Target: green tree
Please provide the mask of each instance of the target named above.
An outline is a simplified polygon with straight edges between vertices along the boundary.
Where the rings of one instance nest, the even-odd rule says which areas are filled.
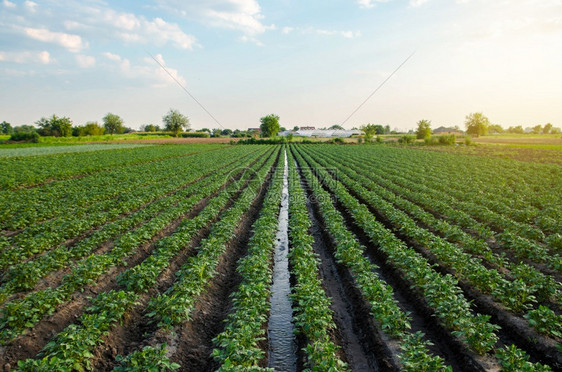
[[[378,135],[384,134],[385,133],[385,129],[383,125],[379,124],[377,124],[373,127],[375,127],[376,133]]]
[[[386,125],[385,127],[384,125],[384,134],[390,134],[391,132],[391,130],[390,125]]]
[[[344,128],[340,125],[337,124],[333,125],[327,129],[334,130],[344,130]]]
[[[0,122],[0,133],[5,134],[11,134],[13,130],[11,124],[5,121],[4,120],[1,124]]]
[[[551,131],[553,127],[554,126],[550,123],[548,123],[544,125],[543,130],[543,134],[549,134]]]
[[[262,137],[272,137],[276,136],[280,129],[279,116],[271,114],[260,118],[261,126],[260,124],[261,133]]]
[[[538,134],[542,133],[543,129],[541,125],[540,124],[535,126],[532,129],[532,133],[534,134]]]
[[[174,109],[170,109],[167,114],[163,117],[163,121],[166,130],[172,132],[176,138],[184,129],[189,129],[190,125],[189,118],[178,111]]]
[[[465,121],[466,133],[473,136],[478,137],[481,135],[485,135],[487,134],[490,123],[489,119],[481,113],[472,113],[467,116]]]
[[[147,132],[156,132],[160,131],[160,127],[156,125],[152,124],[148,124],[144,126],[144,131]]]
[[[522,126],[520,125],[518,126],[510,126],[507,130],[508,133],[521,134],[525,133],[524,132],[524,130]]]
[[[218,128],[216,128],[212,130],[211,135],[213,137],[220,137],[222,132],[222,130]]]
[[[224,129],[221,131],[221,135],[225,136],[229,136],[232,135],[233,131],[230,129]]]
[[[294,126],[293,129],[293,131],[297,131],[301,128],[298,126]]]
[[[369,124],[360,127],[360,128],[365,134],[365,143],[371,142],[375,134],[377,134],[377,126],[369,123]]]
[[[417,125],[416,138],[418,139],[422,139],[429,138],[431,135],[431,121],[423,119],[419,121],[418,121]]]
[[[67,117],[57,117],[54,113],[51,118],[47,118],[43,117],[35,123],[40,127],[39,132],[42,136],[67,137],[72,136],[72,121]]]
[[[82,130],[80,135],[83,136],[96,136],[103,135],[105,131],[105,128],[96,122],[87,122],[84,126]]]
[[[503,133],[504,131],[504,129],[500,126],[502,125],[496,124],[491,124],[490,126],[489,124],[488,131],[490,133]]]
[[[21,125],[19,126],[15,126],[13,129],[13,133],[30,133],[35,132],[37,131],[35,127],[31,125]]]
[[[119,134],[123,133],[125,129],[123,125],[123,120],[118,115],[110,113],[108,113],[103,119],[105,131],[111,135],[115,134]]]

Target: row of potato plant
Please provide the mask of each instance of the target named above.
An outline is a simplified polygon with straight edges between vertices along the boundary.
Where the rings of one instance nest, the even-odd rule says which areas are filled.
[[[58,306],[68,301],[74,292],[81,289],[86,285],[95,283],[98,278],[112,267],[124,264],[127,257],[135,253],[138,246],[149,241],[172,222],[188,212],[195,204],[221,189],[224,183],[224,177],[219,176],[213,178],[209,184],[203,185],[196,184],[192,185],[196,193],[156,216],[138,228],[123,235],[117,240],[112,250],[102,255],[91,255],[76,265],[69,274],[64,277],[60,286],[34,292],[24,298],[7,303],[0,311],[0,342],[5,343],[33,326],[47,315],[53,313]]]
[[[462,190],[474,192],[480,189],[481,204],[499,213],[518,215],[524,219],[527,215],[532,216],[535,209],[542,212],[543,209],[552,205],[552,201],[556,199],[556,194],[562,191],[562,187],[558,181],[562,176],[562,172],[559,166],[555,164],[524,162],[487,157],[457,156],[452,157],[448,154],[414,153],[399,150],[399,156],[410,158],[410,165],[423,165],[428,177],[440,177],[444,180],[455,178],[466,179],[471,178],[474,182],[465,184]],[[533,197],[535,193],[539,193],[538,197]],[[511,207],[512,212],[504,208]],[[559,206],[555,206],[555,210],[560,208]]]
[[[93,300],[94,306],[80,318],[79,324],[72,324],[56,336],[43,350],[39,355],[40,359],[28,359],[18,363],[20,370],[42,370],[54,367],[58,370],[66,371],[87,369],[91,368],[92,351],[102,341],[101,336],[109,331],[113,325],[121,321],[127,310],[133,306],[141,293],[145,292],[156,283],[156,276],[152,276],[152,267],[145,265],[146,274],[150,277],[147,281],[144,275],[124,275],[120,281],[126,286],[127,290],[105,292],[100,294]],[[197,230],[198,223],[192,224],[187,219],[184,224],[162,244],[154,254],[160,255],[163,250],[171,250],[178,252],[186,245]],[[244,181],[248,181],[254,174],[248,172],[244,175],[241,183],[232,183],[227,189],[222,191],[214,200],[221,200],[225,205],[240,186],[245,188],[237,202],[251,186],[246,187]],[[208,223],[220,213],[220,206],[213,204],[208,206]],[[271,155],[261,166],[261,173],[266,172],[274,160]],[[95,307],[95,303],[104,303],[102,307]],[[129,360],[138,360],[139,356],[132,356]],[[134,274],[141,274],[138,270]],[[227,214],[232,208],[223,214]],[[213,228],[219,223],[218,221]]]
[[[293,165],[294,160],[290,156],[289,189],[289,235],[290,241],[289,260],[292,274],[296,283],[292,289],[291,297],[294,304],[293,322],[297,332],[305,337],[307,341],[306,347],[304,348],[307,358],[305,364],[313,371],[345,371],[349,370],[346,364],[340,360],[337,354],[338,347],[332,342],[331,335],[337,327],[332,317],[331,302],[324,291],[318,270],[319,259],[312,246],[314,239],[309,233],[311,226],[306,204],[306,197],[300,183],[300,178]]]
[[[98,151],[79,153],[68,153],[40,156],[33,156],[6,158],[0,158],[0,167],[3,171],[0,175],[0,188],[5,190],[37,185],[55,179],[65,179],[82,175],[90,174],[118,167],[128,167],[139,164],[205,151],[222,148],[226,146],[221,144],[188,144],[190,145],[162,146],[151,146],[122,149],[117,146],[115,150]]]
[[[415,222],[403,212],[396,209],[381,197],[384,190],[371,191],[373,187],[371,181],[354,170],[353,166],[347,161],[344,166],[340,163],[329,162],[323,159],[322,164],[338,167],[338,175],[342,182],[353,191],[366,197],[369,204],[378,210],[396,226],[400,226],[400,231],[420,244],[428,247],[435,256],[445,265],[452,268],[458,278],[467,281],[483,292],[492,294],[494,298],[510,309],[518,313],[531,309],[536,300],[534,294],[537,288],[535,283],[528,284],[523,280],[518,278],[512,281],[505,279],[499,271],[494,269],[490,270],[486,268],[481,259],[464,252],[462,248],[432,234],[428,230],[418,227]],[[545,289],[546,295],[556,295],[559,299],[559,290],[555,280],[551,278],[547,283],[549,287]],[[432,227],[440,221],[434,220],[430,214],[426,223]],[[413,205],[407,204],[402,206],[412,212]],[[551,309],[549,319],[558,319]],[[393,200],[396,204],[399,197],[395,196]],[[547,307],[543,307],[542,315],[546,312]],[[562,327],[562,323],[557,323],[556,325]]]
[[[0,252],[0,269],[17,263],[33,255],[44,252],[70,239],[77,237],[91,229],[95,229],[115,219],[128,212],[133,211],[154,200],[194,181],[201,176],[200,172],[188,172],[192,168],[203,170],[206,169],[197,166],[191,167],[188,161],[187,167],[182,171],[176,171],[171,172],[174,167],[163,173],[155,172],[146,172],[137,178],[145,180],[135,187],[136,192],[127,192],[116,199],[105,200],[82,209],[75,210],[71,213],[35,225],[10,238],[10,245]],[[209,165],[216,163],[222,159],[217,157],[213,163],[211,159],[201,160],[198,164],[203,163]],[[95,189],[89,191],[95,193]]]
[[[259,347],[259,343],[264,339],[265,328],[270,308],[269,298],[271,293],[272,275],[271,265],[273,256],[283,184],[284,157],[280,157],[278,164],[258,218],[252,226],[253,233],[249,240],[247,247],[248,251],[247,255],[238,261],[237,270],[242,279],[237,291],[232,294],[232,310],[225,321],[224,330],[212,340],[216,346],[212,353],[215,360],[221,364],[220,370],[227,371],[239,368],[252,368],[252,370],[267,370],[258,367],[264,356],[265,352]]]
[[[474,315],[470,309],[470,304],[465,298],[455,278],[448,274],[442,276],[436,272],[425,258],[412,249],[408,247],[383,225],[377,221],[372,213],[346,190],[345,186],[331,176],[329,172],[322,167],[309,156],[304,154],[305,162],[313,167],[322,183],[336,196],[338,200],[350,213],[354,221],[387,256],[387,261],[403,273],[404,277],[412,283],[412,288],[421,292],[429,306],[433,308],[437,317],[443,326],[467,345],[470,349],[479,354],[483,354],[493,350],[498,338],[495,333],[500,327],[489,322],[490,316],[479,314]],[[510,363],[510,360],[504,359],[513,357],[513,353],[503,351],[508,350],[516,350],[518,357],[516,362],[520,362],[528,367],[530,371],[551,371],[550,367],[539,363],[531,363],[527,361],[528,357],[526,353],[512,344],[504,349],[497,349],[496,354],[500,364]]]
[[[435,201],[431,208],[435,208],[439,211],[444,208],[454,209],[458,217],[455,222],[463,224],[472,223],[471,230],[477,233],[484,239],[493,238],[500,242],[503,248],[508,248],[512,254],[522,258],[530,258],[547,264],[555,270],[562,270],[562,260],[560,256],[562,252],[562,235],[556,233],[546,236],[538,229],[526,223],[516,223],[495,210],[491,210],[484,206],[478,205],[470,199],[474,198],[473,194],[480,194],[453,190],[443,185],[443,180],[420,182],[418,173],[415,168],[409,171],[401,168],[399,173],[392,170],[376,168],[374,173],[381,174],[384,178],[400,184],[404,187],[423,193],[426,197],[426,202]],[[474,218],[482,222],[487,227],[474,226]],[[497,232],[492,232],[486,225],[492,226]],[[454,187],[462,187],[462,184],[455,184]],[[503,206],[504,211],[511,208]],[[562,229],[562,225],[558,226]]]
[[[13,266],[4,274],[0,291],[0,304],[12,293],[32,289],[40,279],[52,272],[67,266],[74,260],[84,257],[103,244],[132,229],[144,221],[153,217],[164,210],[173,206],[194,192],[194,188],[185,187],[180,189],[175,193],[160,199],[133,213],[104,226],[88,237],[70,246],[62,245],[39,256],[34,260],[27,261]],[[220,169],[219,175],[214,174],[214,180],[227,175],[239,165],[232,163],[224,168],[225,164],[220,163],[218,168],[213,169],[214,163],[203,163],[204,168],[193,171],[194,177],[206,175],[209,169],[213,170],[210,174]],[[203,179],[197,185],[208,183],[208,180]],[[240,161],[245,161],[243,157]]]
[[[534,189],[521,194],[506,189],[505,194],[510,196],[505,202],[500,203],[496,200],[502,197],[501,184],[493,181],[506,175],[496,171],[494,176],[482,181],[481,176],[477,182],[474,174],[463,178],[463,168],[449,167],[454,169],[455,174],[448,174],[452,171],[444,167],[439,167],[429,162],[424,165],[430,169],[420,171],[417,157],[409,158],[405,163],[403,158],[399,168],[389,166],[396,163],[384,162],[384,155],[381,159],[368,159],[368,163],[376,167],[378,171],[383,172],[387,175],[391,174],[398,177],[407,177],[416,184],[429,186],[439,193],[439,198],[459,205],[454,208],[464,210],[474,217],[501,232],[507,231],[530,241],[547,242],[551,247],[555,248],[551,239],[545,237],[544,232],[532,225],[540,220],[549,219],[548,215],[558,221],[558,229],[550,230],[550,232],[560,231],[562,227],[559,216],[562,212],[555,201],[555,181],[552,177],[553,169],[541,170],[541,177],[532,176],[541,180],[545,185],[551,185],[550,189],[546,189],[543,194]],[[533,220],[525,222],[514,221],[509,215],[508,211],[514,211],[516,204],[528,205],[534,201],[546,197],[546,204],[539,210],[540,215]],[[463,182],[459,180],[468,178],[473,182]],[[519,201],[523,195],[528,201]],[[450,156],[445,161],[452,160]]]
[[[222,214],[219,221],[214,224],[208,237],[202,240],[197,250],[197,255],[189,258],[187,263],[180,268],[176,274],[176,280],[172,286],[163,293],[151,299],[148,305],[148,316],[158,323],[158,327],[170,328],[188,320],[198,297],[205,289],[210,280],[215,276],[219,260],[225,251],[228,243],[234,236],[234,232],[243,216],[249,209],[252,202],[257,196],[261,187],[263,187],[262,181],[270,170],[276,159],[272,156],[257,174],[254,179],[230,208]],[[277,155],[280,150],[276,149]]]
[[[437,218],[432,214],[407,199],[419,201],[424,195],[420,193],[409,192],[403,188],[398,187],[376,175],[376,171],[367,172],[370,168],[362,166],[363,162],[359,162],[355,158],[343,156],[339,161],[331,154],[324,151],[323,156],[330,159],[330,164],[342,165],[341,170],[347,175],[357,181],[363,186],[398,207],[417,221],[437,232],[452,243],[459,243],[461,247],[471,253],[482,257],[489,263],[505,272],[505,269],[510,269],[509,276],[513,278],[522,280],[531,290],[540,302],[549,301],[558,303],[562,302],[562,286],[551,275],[547,275],[526,264],[513,262],[507,259],[504,254],[500,255],[495,254],[484,240],[475,238],[455,225],[450,225],[446,220]],[[454,211],[449,207],[445,209],[440,209],[441,215],[447,218],[454,218],[449,211]],[[431,208],[431,204],[419,203],[427,208]],[[430,199],[435,203],[435,196]],[[409,199],[403,198],[404,193]]]
[[[442,357],[432,355],[427,348],[432,343],[424,338],[422,332],[410,333],[411,324],[409,315],[401,310],[397,301],[394,297],[393,289],[376,275],[375,271],[377,267],[366,258],[364,254],[365,248],[359,243],[354,235],[346,227],[344,218],[332,203],[331,195],[323,189],[299,153],[294,153],[302,172],[318,203],[321,215],[328,231],[336,242],[335,258],[349,269],[359,289],[371,307],[371,313],[385,334],[398,340],[401,350],[399,355],[404,371],[451,371],[450,367],[444,365]]]
[[[159,180],[178,171],[178,167],[186,163],[193,167],[208,157],[218,157],[218,153],[238,150],[230,148],[215,152],[193,153],[189,147],[179,146],[178,149],[183,149],[184,154],[193,154],[189,156],[181,156],[175,150],[173,158],[157,159],[146,162],[128,166],[119,166],[111,167],[102,171],[76,178],[59,180],[35,187],[0,192],[4,196],[10,196],[0,207],[0,229],[17,230],[30,226],[38,222],[50,219],[59,215],[64,215],[76,210],[103,200],[114,198],[138,187],[150,179]],[[186,170],[179,168],[180,172]]]
[[[344,165],[340,163],[333,163],[323,159],[319,163],[325,166],[336,166],[338,170],[338,177],[346,187],[361,196],[374,208],[385,216],[401,232],[419,244],[428,248],[435,257],[444,265],[452,269],[455,276],[461,280],[465,280],[481,291],[492,295],[495,299],[511,310],[519,314],[531,310],[536,302],[535,287],[526,284],[522,279],[508,280],[496,269],[488,269],[484,264],[481,259],[464,252],[462,248],[457,245],[453,244],[421,227],[405,213],[397,209],[390,203],[381,198],[381,191],[374,192],[367,189],[370,181],[356,172],[348,161]],[[542,307],[541,314],[547,315],[549,320],[558,320],[553,328],[562,328],[562,317],[556,315],[552,309],[548,315],[547,307]],[[547,331],[551,328],[540,327],[541,331]],[[554,295],[558,292],[556,287],[553,287]],[[427,223],[434,224],[438,221],[432,221]],[[534,321],[531,325],[538,325]],[[554,286],[556,281],[551,280]],[[537,313],[533,312],[535,319]],[[553,334],[546,334],[550,336],[556,336]]]

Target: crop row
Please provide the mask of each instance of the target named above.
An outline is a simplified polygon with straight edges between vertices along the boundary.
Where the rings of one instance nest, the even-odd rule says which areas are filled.
[[[9,268],[3,278],[3,284],[0,288],[0,304],[10,294],[19,291],[32,289],[39,280],[53,271],[67,266],[74,260],[81,258],[92,252],[102,244],[132,229],[142,222],[155,216],[164,210],[173,206],[194,192],[197,188],[210,182],[222,179],[238,167],[238,163],[232,163],[227,166],[219,163],[221,171],[215,174],[208,180],[204,179],[196,184],[198,186],[185,187],[170,195],[160,199],[137,211],[104,226],[85,239],[71,246],[61,245],[32,260],[15,265]],[[203,176],[209,169],[213,170],[213,164],[203,163],[208,167],[193,171],[193,177]],[[243,157],[240,161],[245,161]]]
[[[197,254],[189,258],[187,262],[176,273],[176,280],[173,285],[164,292],[150,299],[146,309],[147,315],[154,322],[158,322],[158,327],[167,330],[182,323],[190,320],[190,315],[200,294],[204,292],[210,282],[216,274],[216,268],[221,257],[224,253],[228,243],[234,236],[235,230],[252,203],[258,196],[263,185],[260,181],[265,179],[276,159],[272,156],[256,174],[254,180],[242,192],[232,206],[221,214],[219,221],[212,226],[209,236],[202,240],[197,249]],[[144,351],[140,350],[132,353],[123,359],[128,360],[136,360],[135,356]]]
[[[135,188],[160,180],[175,169],[180,162],[192,163],[194,157],[203,159],[202,154],[188,157],[184,159],[175,158],[158,161],[158,166],[155,170],[154,163],[140,164],[125,168],[119,167],[83,177],[52,182],[38,187],[21,189],[10,192],[11,197],[0,209],[2,228],[14,230],[24,228],[45,220],[74,211],[80,210],[95,203],[120,196]]]
[[[120,281],[130,289],[99,294],[92,302],[97,303],[103,299],[104,306],[91,309],[79,319],[79,324],[72,324],[54,338],[45,348],[40,355],[40,359],[30,359],[17,363],[21,371],[42,370],[53,366],[62,371],[80,370],[84,367],[90,367],[90,360],[93,356],[92,351],[101,341],[101,336],[109,331],[112,326],[123,319],[125,312],[134,305],[140,294],[155,284],[157,275],[152,275],[152,267],[144,264],[143,269],[135,271],[133,275],[123,275]],[[203,251],[203,245],[204,241],[214,242],[213,233],[222,233],[225,223],[222,221],[229,220],[229,216],[238,212],[240,205],[247,206],[248,197],[255,196],[259,182],[254,183],[249,182],[231,208],[222,213],[220,221],[214,224],[209,237],[201,243],[198,255],[190,258],[177,274],[178,278],[171,288],[176,287],[181,280],[181,273],[186,271]],[[184,225],[164,242],[152,254],[162,256],[166,250],[177,252],[186,245],[197,230],[199,224],[191,225],[186,221]],[[223,190],[216,199],[227,203],[240,184],[232,183],[232,189]],[[263,175],[268,171],[275,158],[270,156],[259,168],[258,176]],[[173,314],[165,314],[166,319],[170,319],[179,314],[171,309]],[[218,206],[214,205],[208,209],[220,214]],[[250,181],[252,174],[246,172],[244,181]],[[154,299],[149,302],[148,311],[155,311],[151,305]],[[174,293],[174,298],[181,300],[179,293]],[[193,286],[197,283],[181,283],[187,286]],[[196,270],[197,274],[201,273],[198,266]],[[119,296],[110,296],[116,292]],[[168,257],[174,256],[171,252]],[[147,282],[146,276],[150,277]],[[200,286],[205,284],[200,282]]]
[[[5,343],[28,328],[32,327],[45,316],[52,313],[61,304],[69,300],[73,293],[88,284],[92,284],[112,267],[123,264],[126,258],[135,253],[138,246],[149,241],[173,221],[185,214],[197,203],[220,189],[224,182],[224,177],[216,177],[207,185],[192,185],[197,192],[147,222],[138,228],[123,235],[116,241],[112,250],[102,255],[91,255],[73,268],[71,272],[64,277],[60,286],[56,288],[49,288],[35,292],[22,299],[7,303],[1,311],[0,322],[0,342]]]
[[[216,347],[213,351],[213,358],[221,364],[220,370],[227,371],[239,368],[251,368],[257,371],[260,363],[264,357],[264,352],[258,344],[264,339],[265,327],[270,309],[269,297],[271,293],[272,275],[271,265],[278,222],[279,207],[281,200],[283,185],[283,172],[285,161],[281,156],[258,218],[252,226],[253,233],[249,240],[247,247],[248,251],[247,255],[239,260],[237,266],[237,271],[242,277],[241,283],[232,295],[232,310],[227,317],[224,329],[213,341]]]
[[[300,183],[300,178],[293,165],[294,161],[291,155],[289,159],[290,168],[289,177],[289,193],[290,197],[289,210],[289,229],[290,245],[289,256],[292,273],[297,284],[293,287],[291,296],[295,304],[293,320],[297,332],[303,335],[308,342],[305,348],[307,359],[306,364],[313,371],[344,371],[350,369],[336,355],[337,348],[331,339],[331,334],[336,328],[330,307],[330,300],[326,295],[319,277],[318,268],[318,257],[312,246],[314,239],[309,233],[311,224],[306,205],[306,197]]]
[[[475,210],[481,213],[494,213],[514,227],[529,231],[529,238],[541,233],[531,226],[534,222],[543,228],[551,225],[560,227],[560,208],[557,202],[560,189],[560,169],[546,164],[534,164],[530,170],[527,165],[521,162],[509,162],[510,167],[504,169],[496,159],[468,157],[456,157],[420,151],[372,148],[362,154],[357,149],[343,149],[343,153],[351,154],[355,157],[365,158],[366,162],[386,174],[399,176],[408,174],[409,179],[413,177],[418,184],[426,185],[430,184],[444,194],[453,196],[462,201],[468,197],[481,207]],[[560,231],[559,227],[550,232]],[[472,182],[463,182],[468,179]]]
[[[560,231],[560,211],[556,204],[557,196],[556,190],[561,187],[555,175],[560,170],[550,169],[537,169],[535,173],[521,172],[518,168],[510,169],[511,174],[518,174],[515,180],[504,180],[510,176],[492,164],[488,164],[493,173],[486,177],[482,176],[480,168],[476,169],[467,160],[460,164],[452,157],[441,158],[442,164],[435,160],[428,159],[421,165],[418,156],[405,158],[405,154],[398,158],[393,161],[385,161],[388,156],[372,157],[366,162],[387,176],[400,178],[407,177],[410,182],[431,187],[443,201],[457,203],[454,208],[466,211],[479,220],[500,231],[505,230],[533,241],[541,242],[546,240],[544,233],[531,224],[537,223],[551,233]],[[539,180],[542,186],[535,185],[517,193],[510,187],[524,185],[523,174]],[[532,203],[543,199],[541,208],[533,207]],[[462,182],[469,178],[472,182]]]
[[[402,351],[399,356],[405,371],[430,371],[450,370],[449,366],[445,368],[443,359],[430,353],[427,348],[431,343],[423,339],[424,335],[420,332],[412,333],[408,331],[411,327],[409,315],[401,310],[394,296],[392,287],[388,285],[375,274],[376,266],[367,259],[364,254],[364,249],[353,234],[345,226],[345,219],[332,203],[330,194],[322,188],[309,168],[305,164],[300,154],[295,153],[300,168],[319,205],[320,212],[328,231],[335,241],[336,245],[335,256],[338,261],[348,267],[358,288],[371,307],[371,313],[383,332],[389,336],[398,340]]]
[[[222,160],[218,153],[206,158],[189,159],[184,166],[183,171],[176,170],[181,163],[176,160],[175,164],[162,164],[162,168],[155,172],[147,172],[147,169],[138,169],[126,178],[130,181],[112,178],[110,174],[99,175],[102,180],[100,185],[96,187],[90,184],[86,186],[81,181],[75,182],[80,184],[75,192],[82,195],[94,194],[104,194],[106,189],[115,189],[109,196],[118,195],[119,197],[102,200],[82,208],[74,207],[62,212],[63,216],[30,226],[18,234],[9,238],[9,245],[0,254],[0,268],[16,263],[34,254],[40,253],[67,240],[78,236],[91,229],[113,220],[123,214],[141,207],[150,202],[179,188],[184,187],[201,176],[204,169]],[[59,205],[72,206],[72,193],[69,188],[66,193],[69,197],[69,201],[62,202],[56,199]],[[41,206],[26,202],[25,205],[31,205],[33,210],[40,210]],[[22,216],[21,211],[13,211],[17,216]],[[46,195],[51,201],[53,196]]]
[[[512,262],[506,259],[505,255],[496,255],[485,241],[473,237],[455,225],[448,224],[447,220],[454,220],[456,216],[462,216],[462,212],[453,209],[433,196],[429,196],[421,192],[413,192],[403,187],[398,186],[387,180],[377,175],[377,171],[363,166],[361,162],[349,156],[343,156],[340,162],[328,153],[323,153],[324,158],[331,159],[330,164],[340,166],[339,171],[356,180],[363,186],[398,207],[417,221],[437,232],[451,242],[460,244],[463,248],[471,253],[482,257],[489,263],[505,272],[506,268],[510,270],[510,276],[523,281],[537,297],[538,301],[550,301],[560,303],[562,299],[562,286],[551,276],[543,273],[526,264]],[[414,200],[427,209],[437,204],[440,214],[447,219],[439,219],[409,200]],[[402,195],[407,196],[408,200],[404,199]],[[341,166],[345,162],[345,167]]]
[[[348,210],[355,222],[387,256],[388,261],[401,272],[414,288],[422,294],[429,306],[433,308],[437,317],[443,326],[448,329],[471,349],[477,353],[482,354],[492,350],[498,338],[495,332],[500,327],[489,322],[490,316],[479,314],[474,315],[471,311],[469,302],[465,298],[455,279],[449,275],[441,275],[434,270],[427,260],[414,250],[408,247],[374,218],[366,206],[362,204],[347,192],[346,188],[310,157],[305,154],[304,158],[309,166],[314,168],[324,185],[337,197],[339,202]],[[306,166],[301,160],[301,166]],[[521,355],[526,355],[521,350]],[[504,362],[500,358],[500,363]]]
[[[517,313],[521,313],[532,309],[537,300],[534,294],[537,288],[534,283],[526,284],[522,279],[508,280],[497,270],[486,268],[481,259],[464,252],[460,246],[453,244],[438,236],[434,235],[426,229],[420,227],[409,217],[403,212],[395,208],[381,197],[381,191],[374,192],[367,189],[367,185],[372,182],[353,170],[353,166],[347,162],[345,166],[341,164],[328,162],[323,159],[319,162],[325,166],[337,166],[339,179],[351,190],[362,197],[372,207],[387,218],[397,230],[420,245],[428,248],[431,253],[445,266],[451,268],[457,278],[469,282],[476,288],[485,293],[490,294],[498,301],[508,308]],[[555,336],[555,332],[562,328],[562,317],[558,316],[544,305],[540,312],[550,321],[556,321],[549,327],[544,327],[542,323],[530,322],[542,331],[551,336]],[[550,285],[542,291],[546,294],[547,298],[555,295],[559,297],[559,289],[556,285],[556,281],[552,279],[543,282]],[[534,311],[526,316],[536,320],[538,314]],[[427,223],[431,225],[439,222],[431,220]]]
[[[33,186],[50,180],[70,178],[75,176],[95,173],[105,169],[111,169],[117,167],[126,167],[137,164],[143,163],[221,148],[222,144],[192,144],[185,146],[150,146],[128,149],[120,149],[82,153],[59,154],[42,156],[32,156],[13,158],[0,158],[0,167],[3,171],[0,175],[0,188],[5,189],[13,189],[25,186]]]

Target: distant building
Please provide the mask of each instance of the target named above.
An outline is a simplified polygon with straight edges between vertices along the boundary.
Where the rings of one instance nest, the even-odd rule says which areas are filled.
[[[462,135],[465,133],[464,132],[460,130],[453,127],[446,127],[440,126],[442,127],[437,128],[431,132],[435,135],[448,135],[452,134],[457,135]]]
[[[300,127],[300,131],[305,131],[313,130],[317,129],[313,126],[302,126],[304,127]]]
[[[252,132],[256,131],[261,133],[261,128],[248,128],[248,132]]]
[[[363,131],[359,130],[314,130],[316,129],[308,130],[301,130],[295,131],[284,131],[277,134],[280,136],[286,136],[292,134],[297,137],[339,137],[343,138],[350,137],[354,135],[364,135]]]

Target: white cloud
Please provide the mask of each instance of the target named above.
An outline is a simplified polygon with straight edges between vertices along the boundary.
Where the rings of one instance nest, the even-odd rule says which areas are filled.
[[[47,64],[51,61],[49,52],[45,51],[43,51],[38,54],[39,58],[39,59],[43,64]]]
[[[246,36],[255,36],[263,33],[268,30],[274,29],[275,25],[265,25],[262,21],[264,16],[261,12],[261,8],[256,0],[203,0],[195,2],[176,0],[156,0],[160,8],[179,14],[185,17],[213,27],[230,29],[242,31]]]
[[[138,16],[132,13],[118,12],[109,8],[102,8],[84,7],[80,9],[80,21],[71,20],[67,20],[63,22],[64,27],[75,32],[82,32],[99,38],[100,36],[109,39],[113,39],[117,38],[128,43],[147,44],[153,43],[160,46],[165,44],[170,43],[181,49],[193,49],[197,44],[196,38],[193,35],[185,34],[177,24],[167,22],[161,18],[148,19],[143,16]]]
[[[353,38],[357,38],[361,36],[361,31],[341,30],[336,30],[320,29],[309,27],[307,28],[297,28],[301,33],[308,34],[315,34],[329,36],[340,36],[346,38],[352,39]]]
[[[291,33],[294,29],[293,27],[283,27],[281,31],[283,34],[287,34]]]
[[[84,43],[79,35],[70,34],[58,32],[53,32],[47,29],[43,28],[38,29],[36,28],[24,28],[24,33],[28,36],[36,40],[47,42],[51,42],[62,46],[72,52],[78,52],[83,49],[87,47],[87,43]]]
[[[143,59],[144,65],[133,65],[129,60],[111,52],[104,52],[103,56],[108,60],[118,67],[123,76],[130,79],[141,79],[151,81],[153,87],[161,87],[170,85],[175,83],[171,76],[185,87],[187,81],[179,74],[178,70],[167,66],[162,55],[158,54],[154,56],[155,62],[151,57],[146,57]],[[165,67],[163,69],[160,65]]]
[[[339,36],[351,39],[360,37],[362,35],[360,31],[356,30],[357,31],[347,30],[335,30],[321,29],[310,27],[303,28],[299,27],[283,27],[280,31],[284,34],[288,34],[294,32],[299,32],[302,34],[313,34],[329,36]]]
[[[192,49],[195,44],[196,46],[196,39],[194,36],[186,34],[180,29],[178,25],[165,22],[162,18],[155,18],[154,20],[149,22],[147,21],[143,22],[143,33],[148,37],[153,37],[157,43],[162,44],[169,41],[184,49]]]
[[[409,3],[409,5],[413,7],[417,7],[420,6],[429,1],[430,0],[410,0]]]
[[[7,8],[8,8],[12,9],[16,7],[16,4],[7,0],[4,0],[3,3],[3,5]]]
[[[49,52],[46,51],[36,52],[25,51],[21,52],[0,52],[0,61],[18,63],[37,63],[48,64],[52,62]]]
[[[356,0],[356,3],[362,8],[371,8],[375,7],[376,3],[384,3],[389,1],[391,0]]]
[[[24,4],[27,10],[33,13],[36,12],[38,4],[32,1],[27,0],[27,1],[24,2]]]
[[[161,66],[157,66],[152,70],[155,76],[157,76],[161,83],[156,85],[157,86],[167,85],[174,82],[170,75],[178,82],[185,87],[186,85],[186,80],[179,74],[178,70],[166,66],[165,62],[161,54],[156,54],[155,59],[167,69],[165,71]],[[148,58],[144,60],[148,62],[148,63],[152,62],[154,64],[153,60]]]
[[[89,68],[95,66],[96,61],[95,57],[91,56],[83,55],[79,54],[75,56],[75,58],[79,66],[83,68]]]
[[[119,55],[108,52],[104,52],[103,55],[108,59],[112,61],[117,63],[120,68],[123,72],[127,72],[130,70],[131,66],[130,61],[127,59],[120,56]]]

